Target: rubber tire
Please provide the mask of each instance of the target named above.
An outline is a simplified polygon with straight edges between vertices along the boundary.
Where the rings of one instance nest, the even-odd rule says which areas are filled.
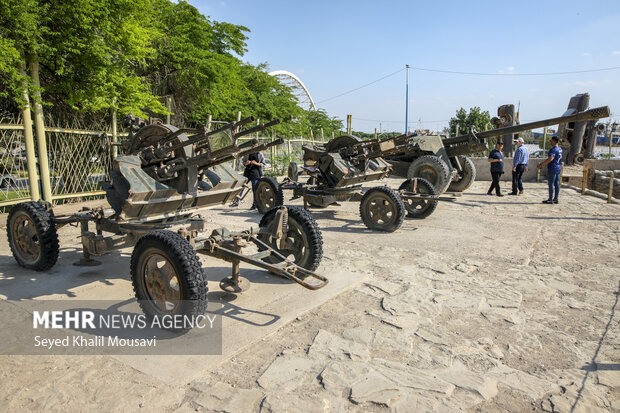
[[[402,225],[406,212],[405,206],[399,194],[393,189],[384,186],[382,187],[374,187],[365,192],[360,203],[360,217],[368,229],[389,232],[394,232]],[[396,216],[392,223],[388,225],[377,225],[371,218],[367,208],[367,204],[370,198],[377,192],[384,194],[392,201],[396,208]]]
[[[311,214],[303,208],[299,206],[285,206],[288,210],[288,222],[295,221],[304,232],[309,244],[305,246],[310,252],[304,261],[300,263],[295,262],[296,265],[311,271],[315,271],[319,266],[321,262],[323,253],[323,244],[322,235],[318,224]],[[259,225],[261,227],[266,227],[274,219],[276,212],[282,207],[276,207],[267,212],[262,218]],[[270,242],[268,234],[260,234],[258,239],[273,248],[275,246]],[[271,256],[262,259],[266,262],[273,264],[280,263],[282,260],[277,257]],[[259,250],[264,250],[264,248],[259,248]],[[278,252],[278,248],[274,248]]]
[[[328,153],[333,153],[338,151],[343,148],[353,146],[363,141],[358,136],[350,135],[342,135],[332,139],[325,144],[324,147]]]
[[[439,201],[425,201],[425,206],[420,209],[411,208],[410,204],[405,200],[403,200],[407,213],[408,218],[422,219],[427,217],[433,213],[436,208]],[[437,195],[436,190],[428,180],[421,178],[417,178],[417,187],[419,193],[429,195]],[[405,180],[400,186],[398,190],[406,190],[411,187],[410,181],[415,178]]]
[[[16,204],[11,210],[7,219],[7,236],[10,248],[13,255],[18,264],[22,267],[38,271],[44,271],[53,267],[57,261],[59,253],[59,241],[55,225],[53,222],[53,212],[47,209],[43,203],[32,201]],[[31,263],[26,262],[16,253],[17,247],[11,233],[12,222],[15,218],[18,212],[23,212],[29,216],[33,223],[38,236],[41,249],[39,257],[35,262]]]
[[[139,267],[141,255],[147,250],[151,248],[159,249],[162,255],[164,255],[173,266],[177,272],[182,292],[182,301],[181,309],[175,314],[182,314],[189,317],[202,315],[206,312],[208,300],[207,295],[208,291],[207,278],[197,254],[188,241],[178,233],[167,230],[157,230],[147,234],[140,239],[133,250],[130,265],[132,282],[135,295],[144,314],[151,320],[156,315],[169,314],[158,310],[152,303],[145,286],[143,277],[139,276]],[[189,329],[168,329],[180,333]]]
[[[274,177],[265,176],[260,178],[256,186],[256,189],[253,194],[254,198],[254,203],[258,209],[259,213],[264,214],[273,208],[278,207],[283,205],[284,201],[284,197],[282,188]],[[260,201],[257,195],[258,191],[260,185],[268,185],[271,189],[275,195],[275,205],[263,205]]]
[[[299,178],[299,169],[296,162],[290,162],[288,167],[287,170],[287,175],[290,180],[294,182],[297,182]]]
[[[435,188],[439,195],[445,192],[451,180],[449,167],[442,159],[434,155],[424,155],[412,162],[407,171],[407,178],[425,178],[419,175],[419,169],[424,166],[430,167],[434,170],[437,177],[436,182],[430,179],[427,179]]]
[[[453,181],[449,184],[448,189],[449,191],[458,192],[462,192],[466,190],[474,183],[476,176],[476,169],[474,164],[472,160],[468,157],[464,155],[459,155],[458,158],[463,170],[461,179],[458,181]]]

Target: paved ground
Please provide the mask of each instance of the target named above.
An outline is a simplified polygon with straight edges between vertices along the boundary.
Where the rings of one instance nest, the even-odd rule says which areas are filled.
[[[314,211],[323,232],[325,256],[321,271],[329,277],[343,271],[364,274],[363,282],[299,316],[189,381],[157,377],[111,357],[3,357],[0,366],[0,411],[55,409],[69,411],[291,411],[484,411],[620,411],[620,330],[617,316],[620,275],[620,207],[564,189],[559,206],[539,204],[546,196],[546,184],[527,184],[525,196],[500,198],[485,195],[488,183],[479,182],[455,204],[441,204],[432,216],[422,221],[407,220],[398,233],[382,234],[367,231],[359,219],[358,204]],[[242,213],[233,216],[223,208],[216,213],[232,227],[258,221],[258,215]],[[15,268],[9,259],[2,256],[3,277],[8,279]],[[73,234],[61,239],[61,245],[80,245]],[[105,291],[106,284],[93,279],[89,287]],[[121,254],[118,265],[128,266],[128,258]],[[128,269],[117,278],[127,283]],[[36,280],[52,287],[54,281]],[[1,253],[7,255],[4,238]],[[221,278],[223,269],[212,277]]]

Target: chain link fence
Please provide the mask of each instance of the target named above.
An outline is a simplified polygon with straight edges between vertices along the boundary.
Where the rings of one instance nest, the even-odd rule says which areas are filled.
[[[27,169],[26,149],[23,131],[23,126],[20,118],[4,117],[0,117],[0,196],[0,206],[19,202],[30,199],[30,190]]]

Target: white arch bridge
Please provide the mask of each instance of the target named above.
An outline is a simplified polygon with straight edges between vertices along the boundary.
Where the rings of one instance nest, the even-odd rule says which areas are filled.
[[[298,100],[298,104],[303,108],[309,110],[316,110],[316,107],[308,89],[297,76],[290,72],[282,70],[275,71],[269,72],[270,75],[278,78],[281,83],[287,86],[291,89],[293,94]]]

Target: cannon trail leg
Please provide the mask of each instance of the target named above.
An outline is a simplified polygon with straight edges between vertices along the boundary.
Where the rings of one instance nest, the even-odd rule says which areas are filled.
[[[240,293],[246,291],[250,288],[251,283],[248,279],[239,275],[240,267],[240,260],[232,260],[232,272],[230,276],[223,278],[220,282],[220,288],[224,291],[231,293]],[[240,253],[242,248],[241,246],[237,245],[233,249],[236,253]]]

